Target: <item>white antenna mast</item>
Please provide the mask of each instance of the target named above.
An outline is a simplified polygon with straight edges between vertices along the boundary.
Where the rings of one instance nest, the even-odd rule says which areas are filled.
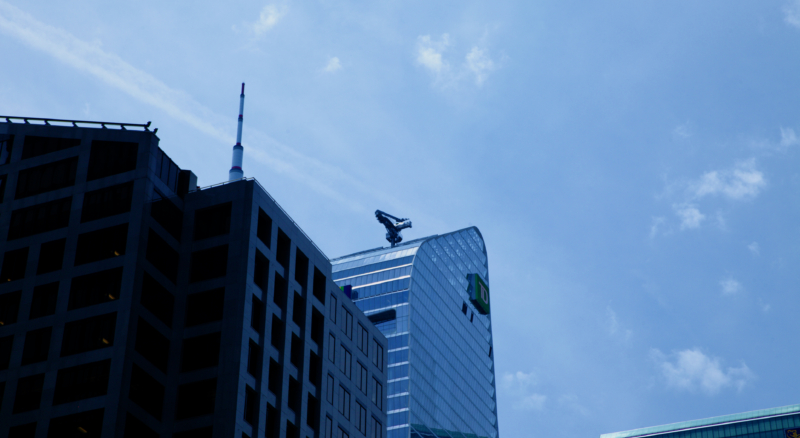
[[[236,142],[235,146],[233,146],[233,151],[232,166],[229,172],[229,181],[234,181],[242,179],[244,177],[242,168],[243,152],[243,147],[241,143],[243,120],[244,90],[245,85],[243,82],[240,97],[240,104],[238,120],[238,126]]]

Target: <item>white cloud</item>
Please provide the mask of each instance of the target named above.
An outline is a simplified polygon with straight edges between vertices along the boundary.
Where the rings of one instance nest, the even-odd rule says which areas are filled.
[[[484,50],[476,46],[466,55],[466,63],[467,67],[475,76],[476,85],[481,86],[488,76],[489,72],[495,69],[495,63],[488,57]]]
[[[621,337],[624,341],[628,341],[632,335],[632,331],[628,329],[622,329],[616,313],[610,306],[607,306],[606,311],[606,324],[608,332],[610,336],[617,336]]]
[[[680,230],[698,228],[706,216],[699,211],[694,205],[684,204],[676,204],[672,206],[677,216],[680,218],[681,221]]]
[[[719,359],[706,356],[699,348],[680,351],[669,356],[675,360],[672,361],[658,349],[652,349],[650,354],[669,387],[692,392],[701,391],[709,395],[713,395],[728,387],[734,387],[739,391],[756,377],[744,363],[739,367],[730,367],[723,369]]]
[[[784,19],[786,23],[797,28],[800,28],[800,0],[791,0],[783,9],[784,15]]]
[[[786,128],[780,127],[781,135],[781,139],[780,144],[781,148],[785,149],[792,146],[800,144],[800,140],[795,133],[794,129],[790,128]]]
[[[259,17],[251,26],[254,33],[259,36],[265,33],[274,27],[287,13],[287,7],[283,5],[270,4],[263,7],[261,11]]]
[[[323,71],[329,73],[333,73],[341,69],[342,67],[340,61],[338,57],[333,57],[331,58],[330,58],[327,64],[324,68]]]
[[[510,395],[513,400],[513,408],[517,410],[534,411],[541,411],[544,407],[547,400],[547,396],[533,392],[532,388],[538,384],[538,380],[534,373],[525,373],[520,370],[515,373],[505,373],[502,378],[502,386],[506,393]]]
[[[653,220],[650,230],[649,236],[652,240],[658,233],[659,229],[666,221],[667,220],[663,217],[654,217]]]
[[[678,137],[684,139],[691,137],[692,135],[689,122],[679,125],[674,128],[672,132],[674,137]]]
[[[760,255],[760,248],[758,243],[757,242],[753,242],[747,246],[747,248],[753,255],[758,256]]]
[[[767,303],[765,303],[761,300],[759,298],[759,304],[763,313],[767,313],[770,311],[771,307],[771,305]]]
[[[695,198],[700,198],[713,195],[721,195],[733,200],[740,200],[750,198],[754,198],[767,184],[762,172],[755,169],[755,159],[750,159],[738,163],[731,169],[707,172],[702,175],[700,179],[690,184],[690,191]]]
[[[721,280],[720,283],[723,295],[733,295],[737,294],[743,290],[742,284],[732,278],[726,278],[728,279]]]
[[[439,41],[433,40],[429,35],[419,36],[417,43],[417,62],[432,72],[438,75],[450,69],[448,63],[442,58],[442,54],[450,44],[449,35],[444,33]]]

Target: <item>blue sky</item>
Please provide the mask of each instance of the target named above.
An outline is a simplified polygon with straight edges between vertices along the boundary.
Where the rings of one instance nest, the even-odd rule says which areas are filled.
[[[414,220],[407,239],[478,225],[487,243],[491,275],[500,432],[505,437],[575,437],[798,403],[798,331],[800,238],[800,151],[800,0],[578,2],[573,0],[522,2],[440,1],[290,1],[194,2],[177,5],[148,1],[115,5],[95,0],[60,2],[0,0],[0,113],[4,115],[155,123],[164,150],[183,168],[193,169],[203,186],[226,180],[235,133],[240,82],[245,81],[244,172],[260,181],[331,258],[384,244],[383,230],[372,214],[376,208]]]

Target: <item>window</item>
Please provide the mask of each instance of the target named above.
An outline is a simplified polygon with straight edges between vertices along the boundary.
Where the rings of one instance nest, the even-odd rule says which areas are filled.
[[[119,225],[90,232],[84,233],[78,236],[77,248],[75,258],[75,266],[111,258],[125,254],[127,237],[128,223]]]
[[[292,339],[290,357],[291,362],[298,370],[302,370],[303,363],[304,357],[304,344],[303,339],[299,337],[292,333]]]
[[[462,302],[462,312],[465,316],[467,313],[468,308],[466,302]]]
[[[10,163],[11,153],[13,149],[14,135],[0,135],[0,165],[4,165]]]
[[[289,378],[288,397],[287,406],[291,409],[296,413],[299,419],[301,414],[302,394],[302,389],[301,385],[299,381],[295,379],[290,375]]]
[[[309,371],[308,376],[309,382],[316,386],[318,388],[320,387],[322,376],[322,362],[320,356],[316,354],[313,350],[311,350],[309,360]]]
[[[172,438],[212,438],[213,434],[213,426],[207,426],[205,427],[199,428],[181,432],[177,432],[173,434]]]
[[[331,322],[335,324],[337,319],[337,317],[336,319],[338,307],[337,306],[337,300],[335,296],[336,295],[331,294],[331,297],[329,311],[329,318]]]
[[[343,325],[342,329],[348,337],[349,339],[353,339],[352,338],[353,318],[351,313],[343,307],[343,311],[344,315]]]
[[[190,327],[212,322],[222,320],[223,316],[224,296],[224,288],[218,288],[202,292],[191,294],[187,296],[186,315],[185,326]]]
[[[349,438],[349,435],[340,425],[339,430],[339,438]]]
[[[247,368],[247,372],[257,379],[259,379],[261,375],[261,349],[257,343],[250,339],[249,342],[248,357]]]
[[[138,419],[130,413],[127,413],[125,424],[124,438],[160,438],[160,434],[150,428],[142,421]]]
[[[283,350],[285,339],[285,324],[278,316],[273,314],[272,319],[271,345],[279,351]]]
[[[369,356],[369,334],[366,328],[360,323],[358,323],[358,330],[359,328],[357,342],[360,350],[366,355]]]
[[[314,431],[318,431],[318,421],[320,412],[319,401],[310,391],[307,395],[307,412],[306,416],[307,420],[307,425],[313,429]]]
[[[312,306],[311,309],[312,313],[311,332],[311,339],[321,348],[323,347],[324,331],[324,317],[322,313]]]
[[[274,281],[273,302],[280,308],[285,311],[286,310],[286,306],[288,291],[288,284],[287,280],[276,272],[275,274]]]
[[[288,277],[288,273],[290,262],[290,257],[291,241],[289,237],[278,227],[278,238],[277,245],[276,258],[279,264],[283,266]]]
[[[280,438],[280,433],[281,429],[280,424],[280,410],[271,405],[272,404],[267,403],[267,412],[266,423],[265,438]]]
[[[358,402],[356,402],[357,406],[356,413],[356,417],[355,421],[357,430],[359,430],[362,434],[366,435],[367,431],[367,412],[365,408]]]
[[[136,335],[135,350],[151,363],[163,372],[167,373],[170,347],[170,341],[154,327],[145,321],[143,318],[139,317],[138,322]]]
[[[176,411],[176,419],[180,420],[205,415],[213,414],[214,410],[216,394],[216,378],[214,378],[185,384],[178,386],[178,391]]]
[[[270,359],[270,360],[268,390],[273,393],[276,397],[280,398],[282,391],[282,387],[283,369],[278,362],[271,358]]]
[[[18,314],[21,295],[21,291],[12,292],[0,295],[0,327],[16,323],[18,318]]]
[[[100,189],[85,193],[82,206],[81,223],[87,222],[124,213],[130,212],[131,207],[134,181],[116,185]]]
[[[292,319],[301,329],[305,329],[305,323],[306,309],[305,300],[299,293],[295,292],[294,296],[293,305]]]
[[[245,391],[244,419],[248,424],[254,425],[256,420],[258,416],[258,397],[256,391],[246,384]]]
[[[54,396],[53,403],[55,405],[106,395],[108,386],[111,359],[61,369],[58,371]]]
[[[81,142],[80,138],[75,139],[55,137],[46,137],[26,135],[24,139],[22,158],[23,160],[78,146]]]
[[[152,203],[150,212],[151,216],[158,223],[171,235],[177,240],[181,241],[183,214],[181,210],[165,197],[158,194],[155,197],[159,198]]]
[[[331,404],[335,403],[334,402],[334,390],[335,386],[334,377],[328,373],[327,378],[327,391],[326,389],[327,401]]]
[[[314,269],[313,290],[313,294],[324,306],[325,302],[325,295],[327,278],[319,269],[315,267]]]
[[[221,336],[219,332],[194,337],[183,340],[183,346],[181,360],[181,372],[188,372],[217,366],[219,362],[220,352],[220,342]]]
[[[295,424],[288,420],[287,419],[286,426],[286,438],[300,438],[300,433],[299,429]]]
[[[4,202],[3,201],[4,196],[5,188],[7,184],[7,175],[0,175],[0,203]],[[2,161],[2,158],[0,158],[0,161]],[[4,164],[0,162],[0,165]]]
[[[39,259],[37,269],[37,275],[56,271],[62,268],[66,239],[60,239],[43,243],[40,247]]]
[[[264,307],[263,302],[254,295],[252,295],[251,300],[251,326],[256,332],[261,333],[263,326],[263,321]]]
[[[13,414],[39,409],[45,376],[44,374],[38,374],[36,375],[20,378],[17,383],[16,395],[13,410]]]
[[[227,273],[228,245],[223,245],[193,252],[191,258],[190,279],[190,283],[198,282],[220,277],[224,277]]]
[[[69,322],[65,324],[61,351],[61,357],[113,346],[116,318],[116,312],[106,314],[75,321]]]
[[[358,363],[357,388],[362,391],[366,396],[368,392],[367,384],[368,373],[366,368],[360,363]]]
[[[174,296],[163,286],[156,280],[146,272],[144,272],[142,286],[140,301],[143,307],[149,311],[167,326],[171,328],[174,310]],[[191,298],[186,301],[191,303]]]
[[[68,310],[72,310],[91,306],[117,300],[120,295],[122,281],[123,267],[93,273],[73,278],[71,282],[69,295]]]
[[[181,172],[177,165],[158,147],[154,152],[156,164],[155,175],[168,187],[174,192],[177,192],[178,176]]]
[[[342,347],[343,353],[341,356],[339,367],[341,372],[345,374],[345,375],[349,380],[351,377],[351,368],[352,356],[350,352],[346,348]]]
[[[0,370],[8,369],[12,350],[13,342],[13,335],[8,335],[10,336],[0,337]]]
[[[130,142],[107,141],[93,140],[92,144],[87,176],[87,181],[90,181],[101,178],[130,171],[135,169],[138,149],[138,144]]]
[[[379,370],[383,371],[384,357],[383,347],[377,340],[373,338],[373,343],[375,352],[375,356],[373,358],[373,362]]]
[[[149,229],[146,253],[146,259],[161,273],[174,284],[177,282],[179,263],[179,253],[174,249],[167,242],[151,229]]]
[[[49,424],[47,438],[75,437],[75,432],[78,428],[82,429],[79,436],[83,438],[100,438],[102,433],[104,409],[95,409],[97,410],[87,411],[55,418],[51,419]]]
[[[332,436],[333,432],[333,423],[332,419],[328,416],[326,416],[325,430],[325,434],[324,438],[335,438]]]
[[[8,438],[35,438],[37,422],[33,422],[15,426],[9,427]]]
[[[196,241],[212,237],[229,234],[230,230],[232,202],[228,202],[223,204],[212,206],[195,211],[194,228],[194,240]]]
[[[335,359],[336,355],[335,353],[336,349],[336,340],[333,334],[329,334],[328,351],[328,358],[330,361],[335,363]]]
[[[309,261],[308,257],[298,248],[296,248],[295,279],[302,287],[305,290],[307,286],[308,277]]]
[[[372,395],[372,401],[381,411],[383,408],[382,404],[383,398],[383,388],[376,378],[373,378],[374,386],[375,386],[375,390]]]
[[[75,182],[78,161],[78,157],[72,157],[62,160],[48,163],[38,166],[26,169],[20,171],[18,176],[15,199],[20,199],[63,188],[74,186]]]
[[[259,209],[257,227],[257,235],[258,239],[262,241],[267,248],[270,248],[271,240],[272,220],[260,207]]]
[[[16,250],[8,251],[4,254],[2,268],[0,271],[0,281],[7,282],[18,280],[24,278],[26,270],[28,254],[28,247],[17,249]]]
[[[264,292],[267,292],[268,288],[269,274],[269,260],[257,248],[255,251],[255,261],[253,282]]]
[[[46,361],[48,357],[52,330],[52,327],[47,327],[27,332],[24,345],[21,365],[26,365],[34,363]]]
[[[165,387],[141,368],[134,363],[131,373],[131,378],[129,390],[129,399],[155,418],[161,420],[163,410]]]
[[[372,417],[372,425],[373,433],[372,438],[383,438],[383,427],[381,423],[376,418]]]
[[[338,406],[339,412],[343,414],[346,419],[350,420],[350,394],[344,387],[340,385],[339,390],[339,404]]]
[[[51,231],[62,228],[67,227],[69,223],[70,214],[72,203],[72,196],[33,205],[29,207],[17,209],[12,212],[8,232],[8,241],[13,240]]]

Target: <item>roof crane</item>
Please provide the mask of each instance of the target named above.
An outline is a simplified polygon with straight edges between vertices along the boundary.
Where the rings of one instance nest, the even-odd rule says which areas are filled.
[[[411,228],[413,223],[407,218],[398,218],[380,210],[376,210],[375,215],[378,221],[384,225],[387,231],[386,236],[386,240],[390,242],[392,248],[394,247],[403,240],[401,232],[402,229]]]

